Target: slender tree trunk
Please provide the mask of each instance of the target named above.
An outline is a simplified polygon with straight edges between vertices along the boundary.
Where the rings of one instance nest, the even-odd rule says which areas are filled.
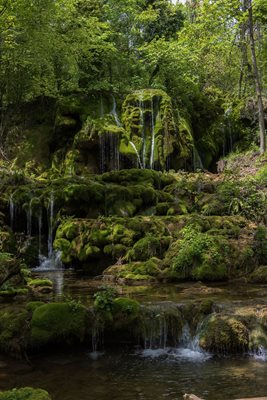
[[[249,26],[250,44],[251,50],[254,75],[258,105],[259,118],[260,140],[260,153],[263,154],[266,150],[266,142],[265,129],[264,112],[262,96],[262,91],[261,87],[260,76],[257,61],[255,46],[254,30],[253,17],[252,4],[252,0],[247,0],[248,11],[249,21]]]

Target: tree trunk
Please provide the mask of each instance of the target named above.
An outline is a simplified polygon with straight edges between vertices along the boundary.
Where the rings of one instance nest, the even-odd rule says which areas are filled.
[[[262,96],[262,91],[261,87],[260,76],[257,61],[255,46],[254,30],[253,17],[252,4],[252,0],[247,0],[248,11],[249,21],[249,27],[250,43],[252,58],[253,67],[254,75],[258,105],[259,118],[260,140],[260,153],[263,154],[266,150],[265,124],[264,117],[264,112]]]

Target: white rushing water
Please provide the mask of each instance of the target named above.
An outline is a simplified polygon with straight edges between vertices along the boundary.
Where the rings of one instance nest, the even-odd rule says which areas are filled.
[[[137,156],[138,162],[141,169],[143,169],[143,167],[140,156],[137,149],[135,145],[131,140],[129,143],[131,145],[135,152]]]
[[[153,169],[154,167],[154,160],[155,142],[155,127],[154,114],[154,110],[153,97],[151,100],[151,145],[150,162],[150,169]]]

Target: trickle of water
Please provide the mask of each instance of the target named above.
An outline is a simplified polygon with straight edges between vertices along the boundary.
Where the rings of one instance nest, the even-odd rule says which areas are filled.
[[[181,339],[181,346],[176,349],[175,353],[178,358],[193,360],[198,361],[205,361],[212,357],[211,354],[202,350],[199,345],[199,341],[201,328],[203,323],[199,324],[197,328],[196,334],[192,337],[188,323],[184,324]]]
[[[122,126],[117,113],[117,105],[116,100],[113,94],[112,96],[113,106],[111,112],[109,113],[113,116],[117,126],[120,127]]]
[[[194,171],[199,170],[197,169],[204,170],[204,167],[199,153],[195,146],[193,146],[193,167]]]
[[[133,148],[137,156],[137,158],[140,168],[143,169],[143,167],[140,156],[137,149],[135,145],[131,140],[129,143]]]
[[[153,169],[154,167],[154,159],[155,141],[155,129],[154,112],[154,108],[153,97],[151,100],[151,145],[150,162],[150,169]]]
[[[54,194],[55,193],[51,192],[49,206],[49,223],[48,242],[48,258],[52,258],[53,252],[53,229],[54,211]]]
[[[13,198],[13,194],[11,194],[9,200],[10,219],[10,226],[13,231],[14,229],[15,212],[15,204]]]
[[[29,206],[27,212],[27,236],[30,237],[31,237],[32,229],[32,198],[29,203]]]
[[[145,130],[144,111],[143,93],[142,91],[139,100],[140,117],[140,121],[142,140],[142,164],[143,168],[146,168],[146,145]],[[139,157],[140,159],[140,156]]]
[[[42,241],[42,209],[40,209],[38,217],[38,249],[39,259],[41,255]]]

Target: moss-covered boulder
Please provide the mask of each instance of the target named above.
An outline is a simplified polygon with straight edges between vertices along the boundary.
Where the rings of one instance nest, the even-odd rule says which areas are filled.
[[[86,308],[79,304],[74,302],[70,302],[68,303],[53,303],[41,305],[41,306],[34,309],[31,321],[31,342],[33,346],[43,346],[50,343],[69,344],[75,342],[82,342],[88,333],[88,326],[89,316]]]
[[[25,387],[26,388],[14,389],[4,392],[0,392],[0,400],[51,400],[51,398],[47,391],[40,389]]]
[[[249,331],[246,325],[240,320],[234,316],[221,315],[214,314],[207,320],[205,325],[201,333],[200,338],[200,346],[204,349],[212,352],[224,354],[231,353],[242,353],[248,349],[249,345]]]
[[[13,355],[21,356],[27,347],[28,343],[29,333],[29,327],[30,315],[26,309],[22,306],[16,306],[6,306],[0,309],[0,348],[3,352],[7,352]]]

